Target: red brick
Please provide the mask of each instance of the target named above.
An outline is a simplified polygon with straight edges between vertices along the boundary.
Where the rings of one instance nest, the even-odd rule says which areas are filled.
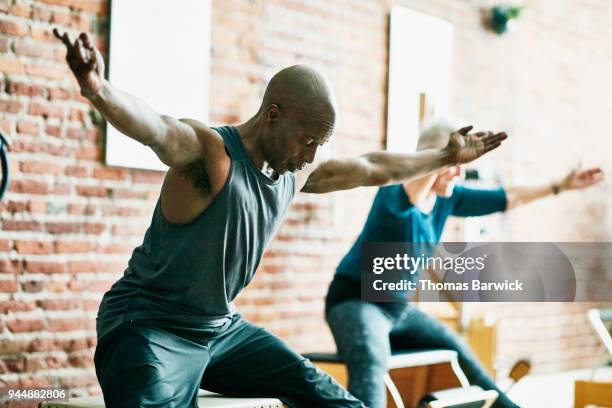
[[[67,195],[71,193],[71,185],[67,184],[60,183],[56,183],[52,188],[53,189],[49,192],[52,194],[57,195]]]
[[[86,234],[99,235],[106,229],[106,225],[99,223],[85,223],[84,226],[84,230]]]
[[[62,386],[69,389],[82,388],[94,386],[98,386],[98,382],[96,376],[91,374],[86,374],[88,375],[83,374],[75,377],[62,377]]]
[[[37,64],[32,63],[25,66],[25,70],[27,74],[33,77],[38,77],[50,80],[60,80],[64,78],[66,74],[65,68],[60,68],[56,66],[45,65]]]
[[[15,180],[10,184],[9,191],[16,193],[29,194],[48,194],[49,188],[47,182],[34,180]]]
[[[45,358],[37,357],[27,357],[25,360],[25,368],[24,372],[33,373],[37,371],[42,370],[46,368],[50,368],[45,363]]]
[[[75,356],[70,356],[68,359],[71,366],[84,368],[93,367],[94,365],[93,359],[91,357],[82,355],[73,355]]]
[[[25,161],[20,161],[20,171],[24,173],[44,174],[57,175],[61,173],[62,167],[56,163],[31,160]]]
[[[37,352],[60,350],[57,344],[56,340],[48,338],[37,338],[32,341],[28,351]]]
[[[10,331],[14,333],[27,332],[38,331],[43,330],[45,326],[43,321],[40,319],[25,320],[23,319],[17,319],[13,320],[7,320],[6,323],[7,327]]]
[[[45,359],[45,364],[48,368],[49,369],[57,369],[69,367],[69,364],[66,356],[59,356],[53,355],[51,356],[46,356]]]
[[[25,65],[20,61],[18,59],[5,57],[6,58],[0,58],[0,72],[3,72],[5,74],[16,74],[23,75],[26,70]]]
[[[67,25],[71,20],[70,14],[57,11],[53,13],[51,21],[54,24]]]
[[[10,120],[8,120],[0,119],[0,131],[10,134],[12,133],[11,128],[12,130],[12,123],[14,123]],[[9,147],[9,151],[12,151],[11,147]]]
[[[13,46],[15,54],[18,56],[25,56],[34,58],[49,59],[53,59],[54,53],[54,49],[49,47],[47,44],[38,43],[30,42],[32,41],[16,40]]]
[[[89,169],[87,167],[79,166],[66,166],[65,170],[64,171],[65,175],[70,176],[81,178],[83,178],[87,177],[89,173]]]
[[[57,43],[57,38],[53,34],[51,30],[48,26],[31,26],[31,36],[34,40]]]
[[[1,339],[0,342],[0,355],[2,356],[20,353],[28,351],[30,346],[30,340]]]
[[[45,388],[54,386],[57,382],[57,379],[48,377],[39,377],[29,376],[24,378],[20,378],[19,383],[19,388]]]
[[[97,127],[92,127],[94,128],[89,128],[87,129],[85,139],[93,143],[96,143],[100,138],[101,140],[101,133],[99,128]]]
[[[51,332],[59,332],[72,331],[82,329],[86,327],[86,323],[84,318],[70,317],[72,318],[49,318],[48,320],[47,329]]]
[[[45,227],[46,231],[52,234],[57,234],[76,233],[80,232],[83,225],[79,223],[61,222],[46,222]]]
[[[13,140],[10,146],[10,151],[15,152],[23,152],[38,153],[43,151],[42,145],[37,141]]]
[[[72,96],[69,90],[62,88],[49,88],[48,90],[48,94],[51,100],[52,99],[59,99],[63,100],[68,99]]]
[[[17,128],[16,128],[18,133],[27,134],[34,136],[38,136],[39,134],[39,127],[38,123],[24,120],[21,120],[17,122]]]
[[[28,34],[28,28],[27,24],[17,22],[8,20],[0,19],[0,33],[6,35],[13,36],[22,37]]]
[[[18,113],[23,109],[24,105],[20,101],[12,100],[0,100],[0,112],[14,113],[12,114]]]
[[[142,171],[136,170],[134,172],[133,179],[135,183],[144,183],[161,184],[165,176],[166,172],[152,171]]]
[[[15,16],[26,18],[30,17],[32,11],[30,6],[23,4],[17,3],[12,6],[9,13]]]
[[[7,38],[0,38],[0,53],[4,53],[8,51],[9,49],[9,39]]]
[[[30,213],[35,214],[43,214],[47,212],[47,202],[43,201],[30,200],[27,204],[27,209]]]
[[[45,6],[34,5],[33,7],[32,5],[32,18],[35,20],[39,20],[47,22],[50,21],[52,14],[52,10]]]
[[[67,290],[68,286],[68,284],[64,281],[48,281],[46,285],[47,289],[52,292],[57,293],[63,292]]]
[[[35,305],[33,301],[15,300],[6,300],[4,301],[0,301],[0,313],[22,312],[34,310],[35,309]]]
[[[124,254],[131,253],[133,249],[132,246],[124,244],[108,244],[110,245],[102,246],[98,247],[98,252],[101,253],[111,253],[115,254],[124,253]]]
[[[23,95],[32,97],[37,96],[44,96],[45,92],[45,88],[41,85],[33,84],[22,82],[14,81],[10,81],[7,85],[7,93],[12,94],[19,95]]]
[[[56,156],[63,156],[61,157],[71,156],[75,148],[68,146],[64,144],[52,143],[44,143],[44,151],[49,154]]]
[[[53,104],[37,102],[33,101],[34,102],[30,102],[29,109],[29,114],[36,116],[41,116],[46,119],[50,117],[63,118],[64,114],[64,111],[62,107]]]
[[[136,191],[132,189],[120,188],[111,188],[111,197],[119,199],[137,199],[144,200],[148,199],[148,192]]]
[[[89,299],[85,299],[87,300],[84,300],[84,306],[85,310],[90,311],[98,311],[99,309],[100,304],[100,300]]]
[[[42,228],[40,223],[36,221],[29,221],[7,220],[2,220],[2,229],[5,231],[41,231]]]
[[[57,138],[61,137],[61,127],[59,126],[51,125],[47,125],[45,128],[45,133],[50,136],[59,137]]]
[[[78,308],[80,304],[80,302],[74,299],[46,299],[40,300],[37,303],[38,306],[46,310],[68,310]]]
[[[0,293],[13,293],[17,292],[18,288],[18,282],[15,280],[0,280]]]
[[[73,109],[70,109],[68,118],[71,120],[75,121],[79,121],[84,124],[87,122],[88,112],[85,111],[81,109],[71,108]]]
[[[26,281],[22,283],[23,290],[26,292],[30,293],[34,293],[39,292],[43,290],[45,285],[43,281],[36,281],[32,280],[30,281]]]
[[[25,260],[25,268],[28,272],[33,273],[53,274],[66,272],[66,263],[55,262],[31,261]]]
[[[76,160],[90,160],[97,161],[102,158],[102,153],[101,149],[97,146],[87,146],[85,147],[81,147],[76,150],[75,155]]]
[[[15,248],[18,253],[23,254],[48,254],[52,253],[52,243],[44,241],[31,241],[15,240]]]
[[[67,135],[66,133],[67,138],[77,140],[81,140],[86,138],[87,131],[84,127],[80,127],[78,128],[69,128],[67,131]]]
[[[127,170],[123,168],[108,167],[95,168],[93,174],[94,178],[102,179],[117,180],[125,180],[127,177]]]
[[[86,32],[90,31],[92,27],[92,23],[90,18],[87,15],[83,14],[73,14],[70,26],[80,31]]]
[[[100,263],[93,261],[72,261],[68,263],[69,273],[95,272],[100,271]]]
[[[54,253],[81,253],[90,252],[95,249],[95,245],[89,242],[85,241],[56,241],[54,244]]]
[[[106,197],[108,194],[106,188],[102,186],[76,186],[76,190],[78,195],[88,197]]]
[[[144,232],[142,226],[137,225],[123,224],[117,224],[113,226],[112,231],[113,235],[121,236],[125,236],[140,235]]]
[[[6,252],[10,250],[11,247],[12,249],[12,243],[11,241],[2,239],[1,241],[0,239],[0,252]]]

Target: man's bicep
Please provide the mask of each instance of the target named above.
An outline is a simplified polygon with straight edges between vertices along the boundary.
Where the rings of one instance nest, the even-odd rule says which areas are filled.
[[[323,162],[316,167],[308,177],[301,191],[309,193],[325,193],[333,191],[344,190],[366,185],[368,170],[368,162],[362,157],[353,157],[355,158],[332,159]]]
[[[164,163],[171,167],[179,168],[197,160],[206,160],[212,158],[222,150],[223,143],[221,138],[216,132],[197,120],[189,119],[176,119],[170,116],[162,115],[163,120],[166,125],[166,137],[163,143],[152,147]]]

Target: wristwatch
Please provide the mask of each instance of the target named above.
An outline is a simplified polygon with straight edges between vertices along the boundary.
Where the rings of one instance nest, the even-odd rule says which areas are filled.
[[[560,184],[558,183],[553,183],[552,188],[553,194],[558,195],[560,192]]]

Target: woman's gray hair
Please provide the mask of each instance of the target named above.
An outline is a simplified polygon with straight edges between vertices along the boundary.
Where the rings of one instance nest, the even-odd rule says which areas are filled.
[[[455,118],[439,118],[434,120],[427,122],[422,126],[417,144],[417,150],[432,149],[437,149],[445,147],[448,143],[449,139],[451,133],[459,129],[458,122]]]

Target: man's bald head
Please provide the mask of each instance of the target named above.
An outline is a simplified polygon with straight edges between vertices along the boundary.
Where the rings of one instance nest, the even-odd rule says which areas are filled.
[[[264,112],[272,105],[276,105],[290,117],[296,120],[297,124],[317,137],[319,143],[325,140],[334,132],[337,119],[337,103],[329,82],[325,76],[315,69],[304,65],[295,65],[283,69],[273,76],[266,89],[260,111]]]

